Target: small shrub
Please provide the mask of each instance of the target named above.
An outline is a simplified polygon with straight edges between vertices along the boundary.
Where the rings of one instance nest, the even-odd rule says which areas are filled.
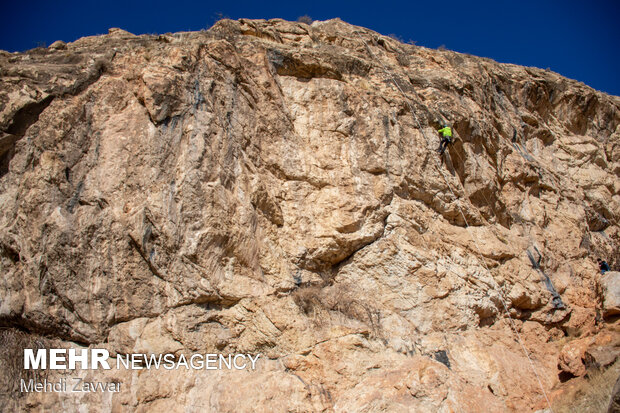
[[[553,411],[557,413],[580,412],[587,413],[606,412],[610,401],[612,390],[620,372],[620,361],[616,361],[614,364],[605,370],[593,370],[588,372],[586,378],[574,380],[580,380],[575,386],[571,387],[568,393],[563,397],[553,402]]]
[[[337,312],[343,315],[347,318],[356,320],[366,324],[369,328],[373,337],[381,337],[381,312],[369,303],[357,299],[354,289],[350,286],[346,284],[337,284],[330,287],[323,288],[317,285],[302,287],[295,291],[292,295],[294,301],[299,308],[307,315],[313,318],[315,322],[321,324],[329,320],[329,312]]]
[[[401,66],[405,67],[409,66],[410,62],[409,57],[404,53],[398,53],[396,57],[397,61]]]
[[[325,291],[324,299],[323,300],[326,306],[331,310],[339,312],[349,318],[358,320],[364,322],[365,320],[365,311],[363,307],[354,296],[353,290],[349,285],[343,284],[337,284]]]
[[[93,73],[100,75],[104,73],[109,70],[110,66],[109,65],[109,61],[108,61],[104,58],[99,58],[94,62],[93,67]]]
[[[297,22],[306,24],[310,25],[313,23],[313,19],[309,16],[308,15],[304,15],[297,18]]]
[[[42,381],[46,374],[46,370],[24,370],[24,348],[31,348],[36,350],[45,348],[45,341],[40,337],[12,328],[5,328],[0,330],[0,372],[0,393],[20,397],[22,394],[20,390],[20,383],[22,379],[26,381],[32,379],[36,381]]]
[[[214,14],[214,18],[215,22],[226,19],[229,19],[229,17],[223,13],[221,12],[217,12]]]
[[[393,33],[389,34],[386,36],[401,43],[405,43],[405,42],[402,37],[396,34]]]
[[[321,288],[317,286],[308,286],[300,288],[293,292],[292,296],[295,303],[306,315],[314,315],[319,310],[323,307],[321,300]]]

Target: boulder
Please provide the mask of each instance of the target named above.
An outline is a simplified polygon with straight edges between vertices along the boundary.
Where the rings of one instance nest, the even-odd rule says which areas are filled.
[[[586,352],[588,348],[593,342],[593,338],[584,338],[582,339],[575,340],[563,346],[560,353],[558,361],[558,367],[560,370],[573,376],[579,377],[585,375],[586,371],[586,358],[587,360]]]
[[[48,48],[52,50],[63,50],[67,47],[65,42],[60,40],[56,40],[58,41],[53,42]]]
[[[600,276],[600,283],[602,291],[603,311],[603,315],[606,317],[612,316],[620,314],[620,272],[614,271],[609,271]]]

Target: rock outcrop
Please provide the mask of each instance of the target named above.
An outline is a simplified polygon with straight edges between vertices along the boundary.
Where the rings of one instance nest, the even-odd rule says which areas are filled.
[[[601,285],[603,294],[603,311],[605,316],[611,316],[620,314],[620,272],[610,271],[601,276]]]
[[[68,345],[107,348],[113,353],[261,353],[256,371],[82,371],[83,377],[124,383],[119,394],[29,394],[15,402],[23,410],[84,409],[107,411],[533,411],[548,407],[540,386],[551,396],[563,385],[562,371],[583,375],[582,355],[601,332],[618,336],[616,323],[606,304],[606,320],[600,318],[603,302],[595,257],[605,256],[613,267],[620,237],[620,100],[549,71],[506,64],[459,53],[419,48],[337,20],[307,23],[223,19],[204,32],[136,36],[122,30],[18,54],[0,53],[0,324],[57,339]],[[452,124],[457,139],[439,159],[437,130],[444,121]],[[578,357],[562,348],[577,338]]]

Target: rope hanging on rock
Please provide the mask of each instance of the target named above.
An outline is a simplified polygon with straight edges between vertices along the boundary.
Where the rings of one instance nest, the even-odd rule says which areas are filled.
[[[471,236],[477,251],[477,259],[487,271],[493,283],[493,288],[499,297],[512,329],[517,337],[518,342],[530,364],[532,370],[537,380],[546,401],[549,409],[553,413],[552,407],[537,370],[529,353],[524,344],[520,334],[512,318],[509,313],[508,307],[499,287],[492,274],[485,262],[481,253],[477,237]],[[428,145],[431,144],[424,131],[415,111],[409,101],[410,100],[380,59],[376,59],[365,40],[363,39],[358,31],[354,31],[365,47],[372,59],[378,61],[389,78],[403,96],[407,105],[410,110],[417,125]],[[457,202],[457,206],[463,218],[466,228],[469,229],[468,221],[460,204],[460,200],[456,195],[451,186],[439,162],[439,158],[437,158],[438,162],[435,163],[435,167],[441,174],[449,190]],[[467,232],[471,234],[469,230]]]

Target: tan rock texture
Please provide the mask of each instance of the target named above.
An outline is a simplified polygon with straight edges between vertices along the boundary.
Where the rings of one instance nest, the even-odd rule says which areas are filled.
[[[620,208],[620,100],[549,71],[506,64],[459,53],[416,47],[338,20],[305,23],[223,19],[204,32],[136,36],[123,30],[17,54],[0,53],[0,323],[77,346],[104,347],[115,353],[261,353],[256,371],[92,371],[80,373],[93,379],[123,382],[121,394],[31,394],[2,402],[23,411],[375,412],[532,411],[548,408],[541,386],[550,396],[563,385],[560,373],[583,374],[582,356],[597,334],[619,335],[613,318],[602,319],[602,295],[596,257],[603,257],[617,270]],[[445,121],[454,127],[456,140],[440,159],[437,131]]]
[[[614,271],[609,271],[601,276],[601,284],[603,292],[603,311],[605,316],[612,316],[620,314],[620,272]]]

